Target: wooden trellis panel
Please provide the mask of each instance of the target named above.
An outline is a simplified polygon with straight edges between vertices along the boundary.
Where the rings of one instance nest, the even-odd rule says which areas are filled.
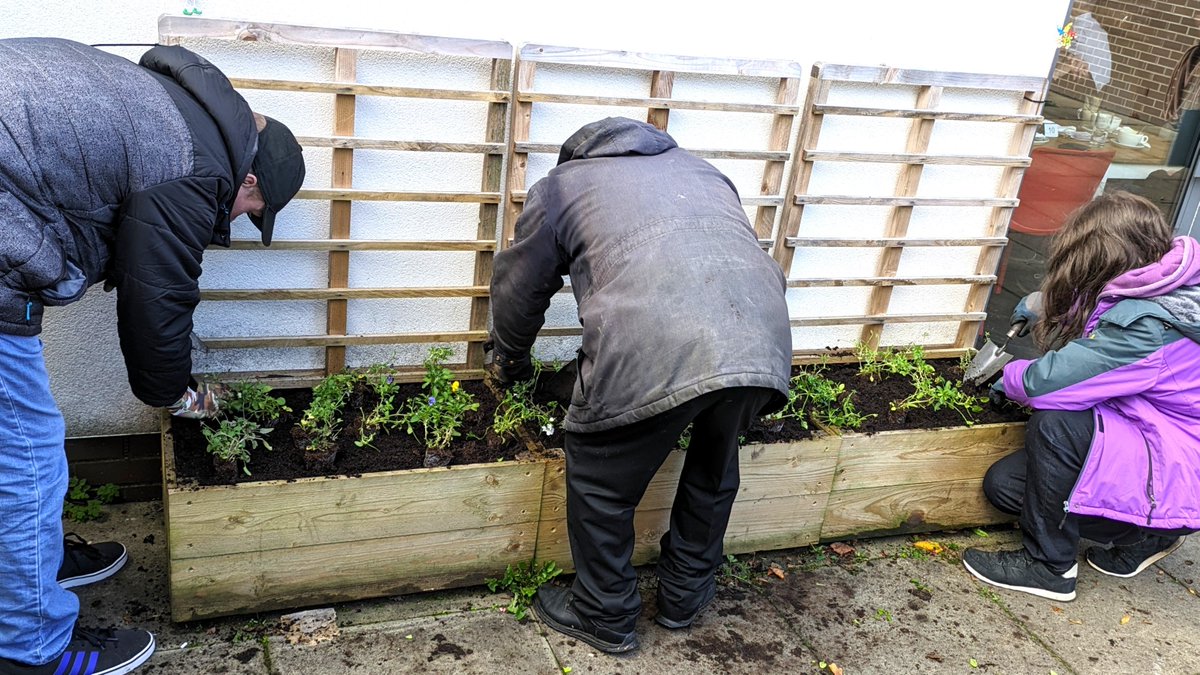
[[[333,64],[332,81],[303,81],[253,78],[230,78],[236,88],[326,94],[334,97],[334,122],[330,135],[297,137],[303,147],[333,148],[330,189],[302,189],[295,198],[330,202],[330,227],[327,239],[289,239],[277,233],[270,249],[329,251],[327,288],[205,289],[200,296],[205,301],[325,300],[326,306],[326,334],[211,338],[204,340],[211,349],[325,347],[323,372],[302,371],[272,372],[274,380],[301,382],[346,367],[346,346],[449,342],[467,343],[465,362],[454,367],[461,377],[482,377],[484,360],[482,345],[488,334],[488,291],[500,220],[498,210],[505,181],[502,173],[511,86],[513,49],[510,43],[413,35],[381,31],[324,28],[283,24],[165,16],[160,19],[160,41],[170,44],[196,39],[217,39],[329,48]],[[367,138],[356,134],[355,115],[362,97],[396,97],[434,101],[471,101],[485,103],[484,138],[477,142],[452,142],[405,138]],[[377,150],[477,154],[483,162],[481,188],[473,191],[431,191],[367,190],[354,188],[354,150]],[[367,201],[465,203],[479,204],[479,224],[474,240],[401,240],[352,238],[353,204]],[[466,251],[475,253],[471,286],[384,287],[374,288],[350,287],[350,251]],[[372,50],[417,53],[452,62],[467,59],[489,61],[490,80],[486,89],[443,89],[365,84],[356,82],[356,63],[359,52]],[[347,305],[356,299],[471,298],[467,330],[378,334],[347,334]],[[238,239],[231,245],[234,250],[262,250],[257,239]]]
[[[861,326],[859,341],[878,347],[884,326],[908,323],[958,322],[958,331],[952,343],[925,344],[932,355],[959,355],[973,345],[992,285],[1023,172],[1030,162],[1030,150],[1047,84],[1044,78],[927,71],[819,64],[812,69],[788,190],[790,196],[774,241],[773,254],[787,274],[790,288],[863,286],[872,288],[863,313],[791,319],[793,328],[824,326]],[[823,120],[836,115],[864,125],[866,119],[891,118],[910,120],[903,151],[840,151],[821,141]],[[899,165],[898,177],[892,194],[849,195],[810,191],[815,165],[824,162]],[[944,121],[1007,125],[1013,130],[1005,154],[960,154],[931,151],[930,140],[937,125]],[[848,217],[839,237],[806,236],[804,216],[808,205],[882,206],[891,209],[882,235],[856,235],[853,217]],[[991,212],[983,235],[952,238],[908,237],[914,208],[985,207]],[[792,267],[796,248],[825,247],[831,257],[848,247],[880,249],[875,274],[860,276],[806,277]],[[944,167],[1002,167],[995,193],[966,197],[927,197],[919,192],[926,165]],[[973,274],[915,276],[898,274],[902,253],[910,247],[979,247],[978,259]],[[932,306],[924,313],[889,312],[895,286],[969,286],[965,307]],[[913,104],[902,107],[873,107],[830,104],[831,93],[839,87],[852,87],[860,97],[864,88],[913,90]],[[945,93],[954,90],[1001,92],[992,105],[1003,110],[958,110],[944,104]],[[826,350],[821,346],[798,345],[795,354],[797,362],[815,358]],[[1022,97],[1014,112],[1012,100],[1018,94]]]

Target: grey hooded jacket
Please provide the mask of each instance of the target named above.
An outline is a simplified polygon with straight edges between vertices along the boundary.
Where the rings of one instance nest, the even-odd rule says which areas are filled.
[[[712,165],[677,147],[671,136],[645,123],[623,118],[609,118],[584,126],[565,143],[556,168],[531,188],[515,230],[515,244],[495,256],[492,286],[495,352],[498,360],[528,355],[553,295],[563,287],[562,275],[569,273],[583,331],[576,385],[564,427],[571,432],[592,432],[618,427],[662,413],[706,393],[729,387],[764,387],[779,392],[764,413],[785,403],[790,378],[791,338],[783,273],[760,247],[731,182]]]

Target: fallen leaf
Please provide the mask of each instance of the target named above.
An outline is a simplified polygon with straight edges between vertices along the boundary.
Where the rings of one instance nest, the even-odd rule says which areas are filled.
[[[828,668],[832,675],[843,675],[843,669],[835,663],[828,663]]]
[[[1064,611],[1061,607],[1055,606],[1051,606],[1052,611],[1056,613],[1061,613]]]
[[[969,664],[971,668],[977,668],[980,666],[975,658],[970,658],[969,660]]]
[[[782,568],[775,564],[771,564],[768,569],[769,573],[774,576],[775,576],[781,580],[784,580],[786,576]]]
[[[933,555],[940,555],[944,550],[943,546],[937,542],[927,541],[918,541],[913,543],[914,548]]]
[[[1120,623],[1122,625],[1128,624],[1130,621],[1132,617],[1130,615],[1126,614],[1121,618]]]
[[[840,556],[847,556],[855,553],[854,547],[841,542],[835,542],[829,547],[832,552]]]
[[[1082,625],[1083,621],[1082,620],[1074,619],[1069,619],[1069,623],[1075,625]]]

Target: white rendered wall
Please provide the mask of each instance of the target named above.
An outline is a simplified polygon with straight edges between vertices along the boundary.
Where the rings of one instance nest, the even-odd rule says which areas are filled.
[[[926,69],[1041,76],[1048,74],[1068,0],[1016,0],[1004,3],[858,1],[834,3],[741,3],[718,12],[693,3],[647,3],[624,0],[597,3],[463,1],[452,3],[199,0],[204,16],[383,30],[434,35],[700,56],[784,59],[807,66],[816,61]],[[130,395],[115,332],[115,298],[95,287],[79,304],[47,312],[43,338],[54,391],[72,436],[154,431],[156,415]],[[35,3],[0,0],[0,37],[55,36],[86,42],[155,42],[160,14],[182,14],[183,0],[100,0],[88,3]],[[316,287],[325,285],[325,255],[300,252],[211,252],[206,254],[204,288]],[[474,238],[475,205],[355,204],[354,237]],[[403,169],[381,153],[355,152],[355,188],[478,190],[464,156],[405,153]],[[202,303],[195,316],[202,335],[324,333],[321,303],[255,303],[251,312],[234,303]],[[351,286],[470,284],[472,262],[467,254],[353,254]],[[481,134],[474,111],[433,119],[420,113],[419,104],[363,99],[356,118],[359,135],[434,138]],[[461,329],[465,300],[351,302],[349,331]],[[314,50],[276,47],[265,64],[251,45],[207,42],[191,46],[232,74],[321,79],[331,77],[331,64]],[[284,120],[299,134],[325,135],[332,128],[330,97],[314,97],[310,105],[296,105],[273,92],[247,92],[252,105]],[[281,352],[215,353],[197,362],[205,370],[313,367],[320,361],[318,350]],[[763,137],[756,128],[721,129],[720,142],[711,141],[717,122],[673,112],[672,131],[683,145],[734,147]],[[853,194],[876,185],[887,195],[894,187],[894,166],[868,176],[858,164],[852,181],[835,167],[813,174],[814,191]],[[276,230],[289,237],[326,236],[329,207],[321,202],[298,202],[285,211]],[[424,70],[419,58],[379,53],[365,54],[358,67],[359,80],[386,82],[401,67],[407,82],[419,82]],[[965,179],[939,180],[935,166],[925,169],[921,196],[977,196],[997,179],[986,171]],[[703,98],[705,89],[727,87],[720,96],[760,100],[766,92],[729,79],[679,76],[675,96]],[[983,223],[978,213],[948,214],[922,221],[915,213],[911,234],[971,236]],[[830,292],[862,289],[795,289],[789,298],[794,316],[808,316],[856,302]],[[942,274],[961,262],[941,249],[905,258],[900,274]],[[531,131],[532,141],[560,142],[584,121],[565,115],[543,117]],[[930,141],[963,152],[994,152],[997,140],[956,133],[949,124]],[[423,348],[348,349],[350,362],[412,361]],[[329,150],[308,149],[308,188],[329,186]],[[879,149],[869,137],[846,138],[827,122],[822,147]],[[837,222],[836,209],[807,208],[805,222],[814,236]],[[568,91],[588,74],[545,67],[556,91]],[[483,73],[466,63],[453,75],[461,81],[429,83],[436,87],[478,86]],[[758,194],[758,175],[720,164],[746,194]],[[892,311],[921,311],[917,289],[897,289]],[[570,325],[574,311],[569,296],[556,300],[548,325]],[[806,277],[819,275],[820,257],[798,252]],[[530,161],[528,185],[549,170],[551,158]],[[436,229],[396,232],[395,223],[437,223]],[[235,224],[235,236],[252,236],[253,228],[245,219]],[[603,93],[618,92],[631,83],[614,77]],[[463,185],[447,185],[436,176],[463,177]],[[143,48],[111,49],[134,59]],[[570,347],[565,343],[546,347],[553,353]],[[847,337],[830,333],[830,345]],[[884,340],[920,339],[900,334]]]

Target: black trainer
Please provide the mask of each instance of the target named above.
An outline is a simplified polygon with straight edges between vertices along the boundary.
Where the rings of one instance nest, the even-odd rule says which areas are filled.
[[[116,542],[104,542],[90,545],[81,537],[73,533],[68,533],[64,538],[64,556],[57,578],[62,588],[72,588],[97,582],[112,576],[123,567],[127,560],[127,551],[125,546]]]
[[[1033,559],[1025,548],[1011,551],[983,551],[976,549],[967,549],[963,555],[963,564],[972,575],[984,582],[1002,588],[1029,593],[1044,598],[1060,601],[1070,601],[1075,599],[1076,579],[1078,572],[1078,563],[1074,564],[1065,573],[1056,573],[1043,563]]]
[[[1089,548],[1084,556],[1090,566],[1107,575],[1124,578],[1133,577],[1154,563],[1168,556],[1182,545],[1184,537],[1166,537],[1151,535],[1140,543],[1126,546],[1114,546],[1107,550],[1097,547]]]
[[[76,626],[72,638],[65,651],[57,658],[42,666],[28,666],[0,657],[0,675],[51,675],[60,674],[83,675],[122,675],[132,671],[149,659],[155,649],[155,640],[153,635],[147,631],[134,629],[87,629]]]
[[[606,653],[625,653],[637,649],[639,645],[636,632],[620,633],[597,626],[585,618],[578,616],[573,607],[573,594],[569,589],[544,585],[537,593],[533,605],[536,614],[546,625],[561,633],[578,639]]]
[[[714,581],[701,596],[701,599],[696,609],[690,613],[681,615],[673,612],[669,608],[664,606],[660,595],[659,602],[659,609],[655,619],[658,624],[670,629],[681,629],[691,626],[701,611],[705,609],[715,599],[716,585]]]

